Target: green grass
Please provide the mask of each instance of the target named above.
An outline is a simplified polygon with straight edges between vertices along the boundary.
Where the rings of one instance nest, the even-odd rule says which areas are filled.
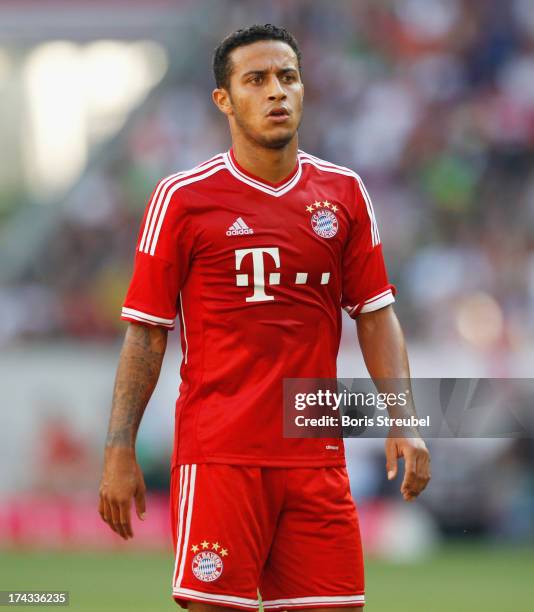
[[[526,612],[534,609],[534,549],[494,547],[473,544],[468,546],[446,546],[432,559],[425,562],[403,565],[370,560],[367,564],[367,612],[501,612],[505,609],[515,612]],[[112,612],[141,611],[154,612],[179,610],[169,597],[169,578],[173,563],[169,555],[155,553],[121,554],[73,553],[32,553],[31,552],[0,552],[0,590],[29,589],[70,590],[71,601],[70,610]],[[29,609],[28,605],[16,609]]]

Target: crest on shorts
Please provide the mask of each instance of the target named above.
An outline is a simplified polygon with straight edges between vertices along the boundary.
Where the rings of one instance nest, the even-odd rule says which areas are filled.
[[[331,204],[328,200],[323,201],[315,201],[313,204],[306,206],[306,211],[311,213],[311,225],[316,234],[324,238],[331,238],[336,235],[339,227],[338,220],[336,214],[338,208],[335,204]]]
[[[192,562],[192,571],[194,576],[199,580],[203,582],[212,582],[218,579],[222,574],[224,566],[222,558],[228,556],[228,550],[222,546],[217,542],[212,543],[205,540],[198,545],[192,544],[191,551],[195,553]]]

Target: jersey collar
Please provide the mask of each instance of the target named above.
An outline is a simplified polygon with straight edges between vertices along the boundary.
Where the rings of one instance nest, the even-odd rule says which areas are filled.
[[[232,175],[238,180],[269,195],[276,197],[280,197],[292,189],[298,182],[302,173],[302,168],[299,156],[297,156],[297,161],[295,167],[289,176],[277,183],[273,183],[263,180],[247,171],[238,164],[235,158],[232,148],[223,155],[226,166]]]

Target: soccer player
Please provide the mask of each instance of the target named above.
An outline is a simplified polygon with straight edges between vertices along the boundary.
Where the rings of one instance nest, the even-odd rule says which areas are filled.
[[[118,364],[100,493],[100,515],[124,540],[133,536],[130,509],[133,498],[141,520],[145,513],[145,486],[135,453],[136,434],[145,408],[158,379],[169,331],[179,316],[183,356],[171,472],[171,507],[175,557],[172,585],[174,600],[196,612],[228,608],[256,610],[259,590],[265,610],[358,608],[364,605],[363,559],[356,509],[350,493],[341,439],[294,439],[282,437],[283,378],[335,378],[343,307],[355,321],[360,345],[372,379],[409,379],[409,369],[402,332],[393,310],[395,288],[388,282],[377,225],[370,197],[360,177],[350,169],[330,163],[297,149],[304,95],[299,47],[292,34],[271,24],[239,30],[223,40],[214,53],[214,103],[228,120],[233,147],[192,169],[171,175],[158,182],[148,203],[138,236],[134,270],[121,315],[129,324]],[[388,478],[396,477],[398,458],[404,458],[405,470],[401,491],[405,500],[412,500],[424,489],[430,477],[429,454],[420,436],[391,436],[385,441]]]

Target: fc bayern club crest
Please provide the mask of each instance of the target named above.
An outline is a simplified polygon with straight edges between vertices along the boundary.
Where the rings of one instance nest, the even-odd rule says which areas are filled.
[[[311,220],[311,225],[316,234],[317,234],[323,238],[331,238],[336,235],[339,227],[338,220],[335,213],[338,209],[336,205],[326,201],[316,201],[315,203],[306,207],[307,211],[312,213]]]
[[[196,553],[192,561],[192,572],[197,579],[203,582],[212,582],[218,579],[221,575],[223,571],[223,562],[221,557],[228,556],[228,550],[217,543],[211,543],[204,540],[201,544],[192,546],[191,550]]]

